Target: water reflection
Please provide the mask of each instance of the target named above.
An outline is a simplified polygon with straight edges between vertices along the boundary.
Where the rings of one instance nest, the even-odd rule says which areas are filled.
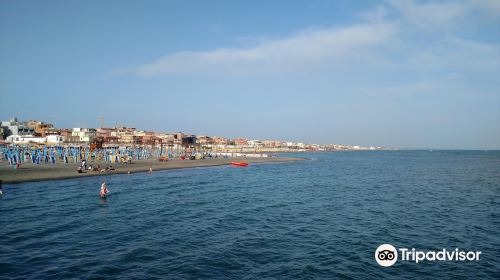
[[[107,198],[105,197],[99,197],[100,205],[103,206],[107,206],[108,204]]]

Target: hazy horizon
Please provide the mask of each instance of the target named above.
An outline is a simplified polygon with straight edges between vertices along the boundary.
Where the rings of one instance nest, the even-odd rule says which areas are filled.
[[[285,140],[324,144],[328,143],[418,149],[500,149],[500,2],[492,0],[472,1],[323,1],[266,2],[220,1],[214,2],[114,1],[0,1],[0,120],[17,117],[21,120],[35,119],[52,123],[58,127],[99,127],[99,116],[104,116],[104,126],[124,125],[144,130],[193,133],[214,136]]]

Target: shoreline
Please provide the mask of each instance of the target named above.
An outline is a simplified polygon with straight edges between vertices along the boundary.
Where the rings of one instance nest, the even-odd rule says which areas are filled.
[[[153,171],[202,167],[221,166],[228,165],[234,161],[241,161],[249,163],[277,163],[302,161],[308,159],[297,157],[280,157],[276,158],[224,158],[210,159],[188,160],[173,159],[166,162],[160,162],[157,160],[145,160],[135,161],[130,164],[123,164],[113,165],[116,170],[107,172],[87,171],[84,173],[77,173],[79,163],[68,163],[70,164],[59,163],[55,165],[47,164],[38,165],[30,163],[25,163],[18,169],[14,169],[2,162],[0,166],[0,180],[2,180],[2,184],[15,184],[29,182],[70,179],[94,176],[106,176],[118,174],[135,173],[148,172],[151,167]],[[101,166],[105,167],[106,163]]]

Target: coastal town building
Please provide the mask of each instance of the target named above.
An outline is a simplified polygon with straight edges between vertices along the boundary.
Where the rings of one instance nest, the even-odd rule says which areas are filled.
[[[212,138],[213,144],[218,145],[228,145],[230,141],[228,138],[218,137],[214,137]]]
[[[93,142],[96,136],[96,129],[90,128],[73,128],[72,135],[73,137],[77,137],[78,141],[78,142],[85,143],[89,143]]]
[[[264,143],[262,141],[258,140],[250,140],[247,142],[247,146],[250,147],[254,147],[252,148],[259,147],[264,147]]]
[[[185,147],[192,147],[196,145],[196,143],[197,139],[195,135],[184,135],[182,138],[182,146]]]
[[[72,136],[72,129],[63,129],[57,128],[51,127],[53,128],[47,128],[45,131],[45,137],[52,136],[61,136],[63,140],[64,143],[78,143],[80,139],[78,136]],[[54,138],[49,138],[52,139],[56,139]]]
[[[123,126],[119,127],[115,127],[111,132],[111,136],[113,137],[117,137],[118,139],[118,143],[125,144],[134,144],[135,135],[136,129],[134,128],[126,127]]]
[[[264,144],[264,147],[274,148],[277,147],[282,147],[282,143],[281,141],[269,140],[265,140],[261,142]]]
[[[22,144],[35,143],[39,143],[41,144],[46,143],[46,138],[44,137],[37,137],[30,135],[11,135],[7,137],[6,142],[16,144]]]
[[[29,135],[11,135],[7,137],[6,141],[7,143],[18,144],[39,144],[58,145],[62,144],[65,142],[65,138],[63,136],[57,135],[49,135],[45,137],[40,137]]]
[[[35,133],[35,130],[29,127],[28,127],[26,122],[21,122],[15,117],[7,121],[3,121],[1,122],[1,126],[3,129],[3,135],[4,139],[11,135],[21,135],[19,136],[32,135],[32,137]]]
[[[249,145],[249,143],[247,139],[243,138],[237,138],[233,140],[233,141],[236,146],[240,146],[245,147]]]
[[[34,130],[35,133],[33,134],[36,136],[45,137],[46,135],[47,130],[54,127],[52,124],[34,120],[30,120],[26,122],[27,127],[28,127]]]
[[[59,145],[64,143],[65,141],[65,137],[60,135],[48,135],[44,138],[46,138],[46,143],[50,145]]]
[[[155,136],[161,140],[161,144],[162,143],[171,147],[173,147],[175,143],[175,134],[169,133],[159,133]]]
[[[155,132],[152,132],[144,131],[140,133],[140,136],[136,136],[136,143],[139,143],[143,145],[153,145],[160,144],[162,141],[162,139],[157,137]]]
[[[174,134],[174,143],[178,145],[182,145],[182,139],[184,135],[183,133],[179,132],[175,133]]]
[[[94,142],[98,142],[100,145],[104,144],[108,144],[113,145],[113,146],[118,144],[118,137],[116,136],[112,136],[111,134],[114,129],[115,128],[98,128],[96,131],[96,136],[94,140]]]
[[[165,150],[174,151],[210,150],[218,152],[256,153],[271,152],[275,153],[286,152],[357,150],[379,150],[383,147],[365,147],[357,145],[328,144],[322,145],[308,143],[273,140],[260,140],[256,139],[250,140],[241,137],[232,139],[214,136],[185,134],[181,132],[171,133],[161,133],[150,131],[138,130],[132,127],[119,126],[104,128],[79,128],[67,129],[55,128],[52,124],[41,121],[33,120],[23,122],[15,118],[2,122],[0,128],[0,140],[7,143],[18,144],[27,144],[34,143],[52,145],[65,145],[69,144],[88,145],[92,148],[101,147],[122,147],[141,146],[160,147]]]
[[[203,135],[197,135],[196,138],[197,144],[202,147],[211,147],[214,143],[213,139],[211,137]]]

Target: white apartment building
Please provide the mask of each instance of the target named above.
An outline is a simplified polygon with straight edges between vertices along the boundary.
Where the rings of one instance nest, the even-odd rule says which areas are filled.
[[[31,144],[35,143],[40,144],[45,144],[56,145],[63,144],[65,140],[65,136],[55,135],[49,135],[45,137],[37,137],[29,135],[11,135],[7,137],[6,142],[16,144]]]
[[[6,138],[6,142],[16,144],[23,144],[36,143],[45,144],[46,142],[46,137],[35,137],[31,135],[11,135]]]
[[[60,135],[49,135],[45,137],[46,139],[46,143],[52,145],[56,145],[63,144],[65,140],[65,137]]]
[[[25,122],[19,122],[17,118],[13,118],[8,121],[2,121],[1,124],[2,129],[3,127],[3,132],[5,137],[12,135],[33,135],[35,134],[35,130],[31,128],[28,127]]]
[[[73,128],[72,132],[72,136],[74,137],[78,137],[79,138],[79,142],[84,142],[88,143],[92,142],[95,138],[96,134],[96,129],[88,128]]]

